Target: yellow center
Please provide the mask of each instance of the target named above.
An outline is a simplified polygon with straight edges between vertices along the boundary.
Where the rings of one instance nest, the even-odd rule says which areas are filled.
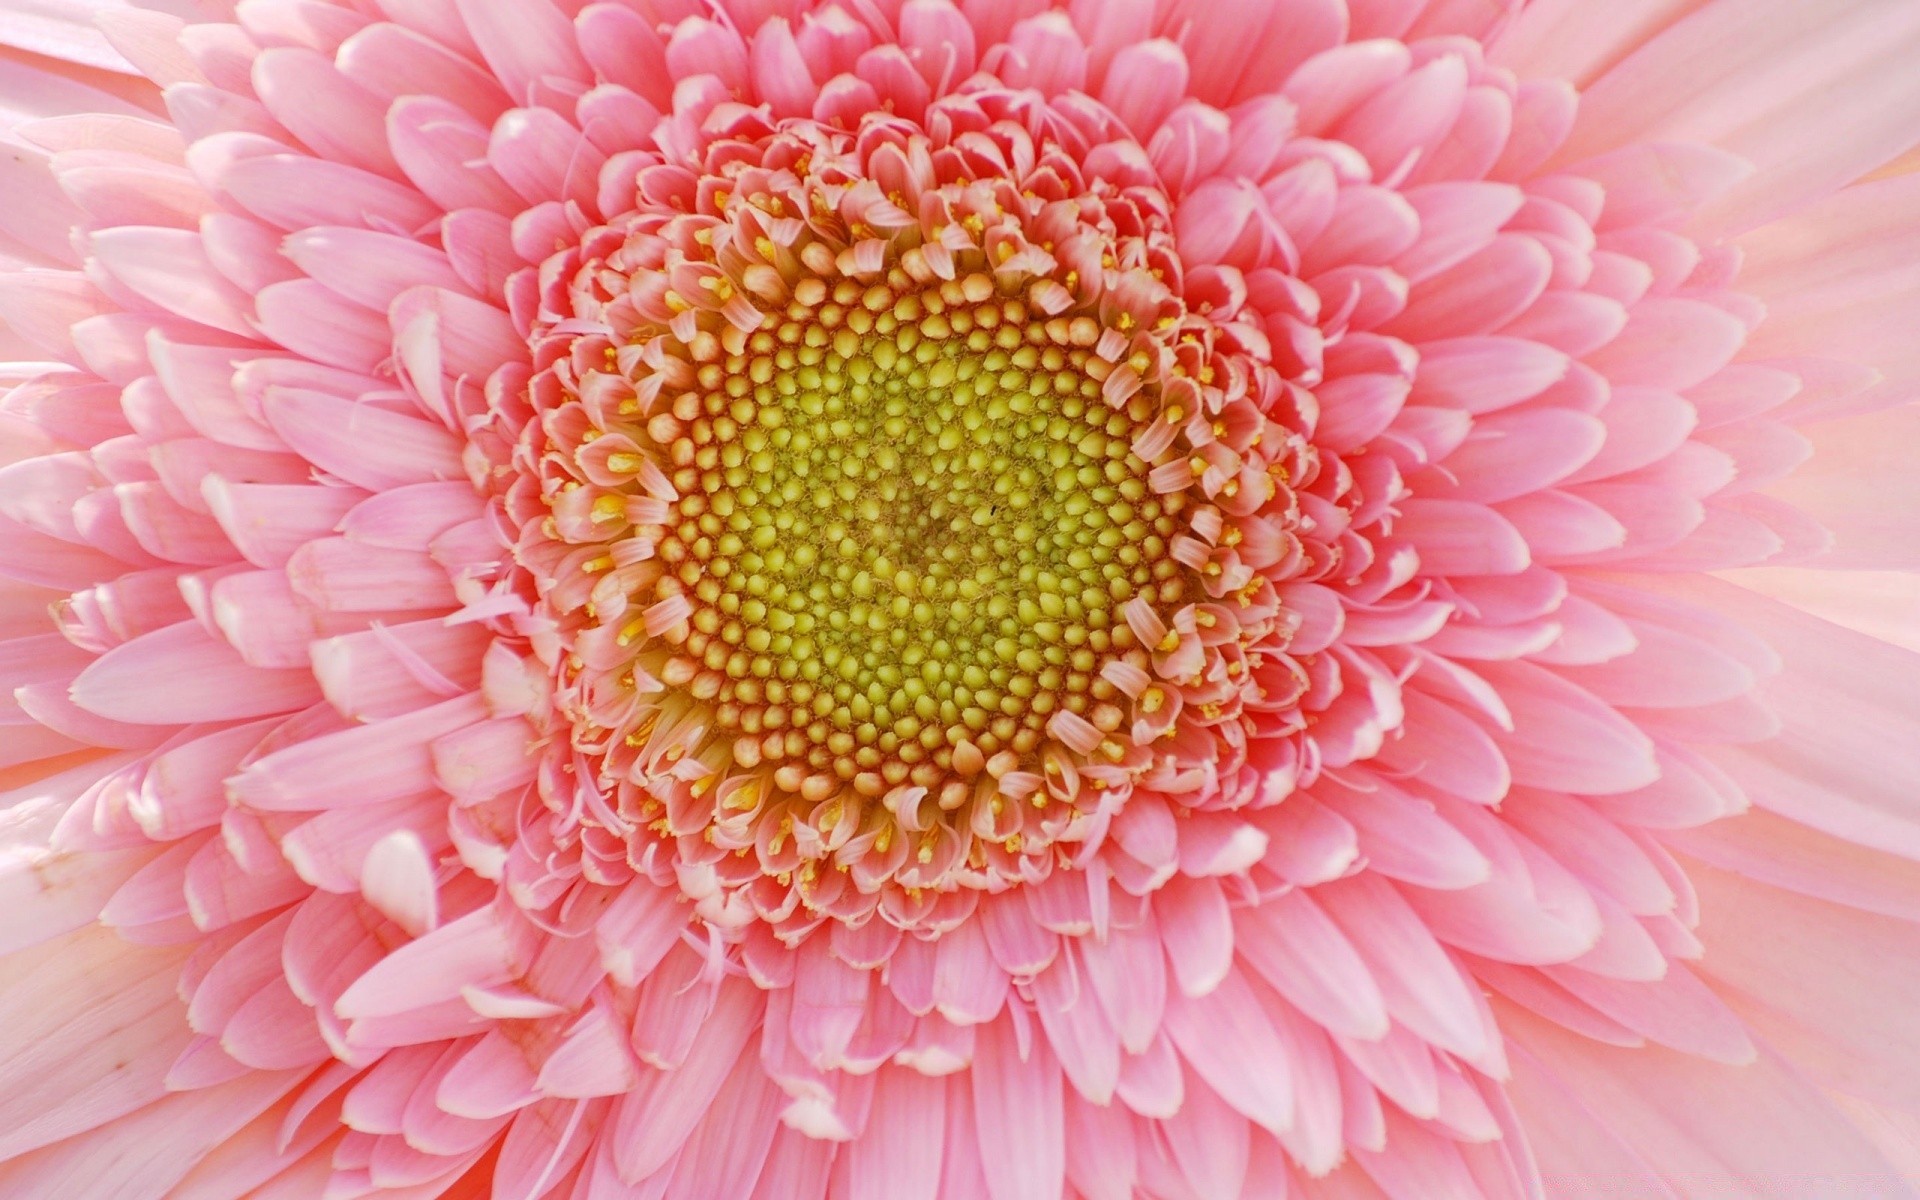
[[[1155,396],[1137,391],[1116,408],[1103,399],[1102,382],[1116,367],[1093,352],[1099,329],[1089,320],[1034,320],[1022,302],[992,294],[950,305],[937,292],[883,297],[876,313],[850,282],[769,322],[731,355],[715,345],[662,432],[679,500],[655,536],[667,573],[655,585],[655,599],[683,596],[692,615],[666,636],[674,648],[662,678],[711,706],[717,725],[731,732],[738,766],[773,766],[777,786],[821,798],[849,785],[872,797],[904,784],[923,786],[947,808],[965,800],[974,777],[1032,766],[1053,715],[1064,709],[1109,734],[1125,722],[1125,702],[1099,672],[1136,643],[1118,608],[1136,596],[1169,607],[1189,598],[1186,571],[1167,554],[1186,496],[1156,494],[1134,444],[1153,422],[1167,420]]]

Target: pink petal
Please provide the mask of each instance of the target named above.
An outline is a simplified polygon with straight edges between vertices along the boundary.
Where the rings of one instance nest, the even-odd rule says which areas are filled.
[[[1514,575],[1531,563],[1527,544],[1509,522],[1486,506],[1463,501],[1415,498],[1401,502],[1401,515],[1394,525],[1394,533],[1418,550],[1423,568],[1434,575]]]
[[[1335,1032],[1362,1039],[1375,1039],[1386,1034],[1388,1017],[1379,986],[1351,942],[1305,889],[1288,892],[1255,909],[1243,910],[1236,922],[1236,943],[1241,957],[1272,987],[1314,1021]]]
[[[375,371],[390,352],[385,320],[312,280],[302,279],[272,285],[254,296],[259,330],[285,348],[324,364],[362,372]]]
[[[951,1021],[961,1024],[978,1024],[993,1020],[1003,1004],[1009,984],[1009,977],[993,958],[980,924],[969,921],[935,942],[936,964],[932,982],[932,997],[941,1014]]]
[[[298,231],[283,242],[283,252],[302,270],[337,293],[383,314],[392,300],[409,287],[429,283],[459,292],[464,286],[451,269],[444,254],[411,239],[385,233],[345,227],[319,228]]]
[[[450,211],[478,209],[504,214],[516,213],[523,205],[485,161],[488,129],[452,102],[429,96],[407,96],[396,103],[388,114],[389,136],[394,156],[409,181],[434,203]],[[417,226],[400,225],[406,231]]]
[[[525,103],[535,95],[534,87],[569,82],[589,83],[590,75],[580,53],[570,21],[547,0],[533,0],[510,11],[497,8],[481,0],[455,0],[461,17],[488,65],[514,101]]]
[[[935,1200],[939,1183],[945,1128],[946,1082],[907,1070],[882,1068],[875,1089],[873,1114],[865,1134],[848,1148],[849,1200]]]
[[[784,1096],[752,1057],[743,1055],[712,1103],[706,1118],[688,1139],[680,1153],[667,1194],[748,1198],[756,1181],[779,1169],[768,1162],[780,1126],[776,1118]],[[785,1171],[773,1177],[777,1184],[805,1188],[803,1171]]]
[[[1352,791],[1323,783],[1316,788],[1316,798],[1343,815],[1356,830],[1358,846],[1370,867],[1392,878],[1429,888],[1457,889],[1485,881],[1490,868],[1487,860],[1459,830],[1435,813],[1432,806],[1381,780],[1374,780],[1371,791]]]
[[[1112,1101],[1120,1070],[1121,1047],[1118,1038],[1095,996],[1064,963],[1042,974],[1032,985],[1040,1022],[1069,1082],[1082,1097],[1094,1104],[1107,1104]]]
[[[1649,300],[1634,307],[1624,330],[1613,341],[1588,357],[1589,363],[1606,374],[1614,383],[1681,390],[1702,382],[1727,363],[1745,340],[1746,327],[1724,311],[1701,303],[1684,300]]]
[[[1156,915],[1175,979],[1181,991],[1190,996],[1206,995],[1230,975],[1233,949],[1232,923],[1224,893],[1216,881],[1177,877],[1155,896]]]
[[[1893,14],[1871,3],[1848,3],[1816,15],[1789,2],[1746,8],[1708,6],[1675,23],[1604,74],[1586,94],[1568,149],[1598,148],[1658,137],[1712,143],[1755,164],[1755,177],[1714,209],[1711,228],[1742,229],[1797,206],[1897,156],[1914,143],[1913,117],[1920,112],[1920,91],[1903,67],[1905,50],[1920,37],[1920,16],[1904,10]]]
[[[390,103],[404,96],[431,95],[459,103],[479,121],[491,121],[511,104],[495,79],[460,54],[459,38],[426,36],[396,24],[377,23],[366,26],[339,46],[335,59],[341,73]],[[451,5],[441,9],[452,18]]]
[[[194,721],[245,719],[305,707],[318,695],[308,671],[249,667],[231,647],[210,637],[196,622],[184,622],[140,637],[107,652],[74,681],[73,700],[88,710],[114,720],[159,724],[181,724]]]
[[[1380,327],[1382,332],[1423,340],[1479,336],[1494,331],[1526,310],[1545,290],[1552,272],[1552,258],[1539,242],[1522,234],[1502,233],[1473,255],[1415,286],[1404,310]]]
[[[1390,739],[1381,750],[1380,761],[1389,767],[1416,775],[1424,785],[1476,803],[1495,804],[1505,795],[1513,779],[1507,761],[1484,726],[1448,704],[1417,690],[1410,690],[1403,696],[1408,716],[1398,738]]]
[[[741,1056],[742,1047],[756,1030],[763,1005],[758,989],[738,980],[720,986],[704,1035],[696,1040],[687,1060],[673,1074],[644,1070],[640,1085],[619,1098],[611,1128],[617,1132],[614,1155],[622,1179],[642,1179],[667,1164],[697,1124]]]
[[[348,1019],[399,1014],[458,996],[463,987],[504,983],[522,970],[528,951],[525,937],[491,908],[484,908],[446,924],[393,951],[355,981],[334,1003],[335,1012]]]
[[[973,1110],[979,1133],[978,1155],[991,1200],[1054,1200],[1062,1194],[1065,1173],[1062,1083],[1060,1070],[1045,1042],[1036,1040],[1025,1055],[1021,1053],[1008,1020],[991,1021],[979,1028],[972,1076]]]
[[[318,467],[370,491],[383,491],[408,484],[463,477],[458,439],[438,425],[373,405],[346,400],[323,392],[270,387],[262,394],[262,406],[269,423],[287,444]]]
[[[1527,664],[1487,664],[1481,668],[1513,709],[1514,731],[1494,731],[1492,737],[1501,745],[1518,783],[1592,794],[1624,792],[1651,782],[1658,775],[1650,739],[1608,706],[1558,676]]]
[[[1351,941],[1373,973],[1391,1016],[1434,1044],[1470,1058],[1483,1054],[1486,1044],[1473,993],[1420,920],[1383,879],[1361,875],[1316,889],[1315,896]]]
[[[1289,1056],[1245,978],[1232,973],[1212,994],[1195,999],[1176,994],[1170,998],[1166,1031],[1188,1065],[1235,1111],[1274,1134],[1291,1126],[1296,1103],[1292,1075],[1285,1065]]]
[[[282,46],[265,49],[255,58],[251,74],[255,90],[266,109],[319,157],[380,174],[398,174],[384,135],[384,101],[340,72],[328,56],[303,47]]]
[[[1369,160],[1377,176],[1388,176],[1412,158],[1430,152],[1439,139],[1451,129],[1460,112],[1468,81],[1466,64],[1458,57],[1442,57],[1423,65],[1368,99],[1335,128],[1333,136],[1359,149]]]
[[[178,949],[127,946],[110,931],[96,926],[37,946],[9,959],[10,985],[3,1008],[6,1033],[0,1049],[8,1086],[4,1103],[5,1133],[0,1136],[0,1153],[14,1156],[109,1123],[161,1098],[165,1073],[189,1038],[172,985],[183,953]],[[110,979],[109,987],[89,986],[88,977]]]
[[[1565,410],[1545,408],[1492,415],[1476,422],[1473,434],[1442,463],[1444,467],[1460,484],[1448,490],[1456,498],[1486,502],[1500,502],[1562,481],[1592,459],[1606,441],[1607,427],[1593,417]]]
[[[486,715],[477,697],[464,696],[388,721],[354,727],[299,742],[254,761],[230,782],[234,798],[260,809],[324,809],[340,804],[361,805],[407,797],[433,788],[432,764],[427,747],[430,739],[473,723]]]
[[[374,229],[419,230],[442,215],[414,189],[351,166],[297,155],[270,153],[238,158],[219,169],[219,187],[252,214],[287,231],[327,225],[356,225]]]
[[[1735,1187],[1762,1188],[1785,1172],[1815,1171],[1843,1176],[1861,1196],[1895,1197],[1909,1188],[1860,1132],[1793,1069],[1770,1054],[1747,1066],[1731,1067],[1658,1048],[1623,1050],[1602,1046],[1508,1009],[1501,1020],[1528,1054],[1516,1062],[1516,1079],[1528,1099],[1541,1095],[1540,1080],[1551,1080],[1578,1095],[1595,1125],[1587,1125],[1564,1107],[1547,1103],[1531,1126],[1563,1122],[1570,1140],[1592,1136],[1601,1127],[1632,1149],[1625,1163],[1646,1162],[1660,1177],[1727,1181]]]
[[[1249,1124],[1206,1085],[1190,1077],[1181,1109],[1160,1126],[1172,1159],[1198,1195],[1243,1195],[1251,1142]]]
[[[1342,6],[1321,0],[1250,10],[1181,3],[1157,14],[1165,29],[1183,28],[1182,42],[1192,67],[1197,97],[1211,103],[1224,104],[1277,89],[1301,62],[1342,42],[1347,18]]]

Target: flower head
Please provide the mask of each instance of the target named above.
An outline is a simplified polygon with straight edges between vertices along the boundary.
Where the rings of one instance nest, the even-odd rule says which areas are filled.
[[[89,34],[61,15],[0,17],[1,85],[40,104],[10,131],[0,313],[12,331],[0,428],[0,670],[7,680],[4,970],[0,1190],[25,1196],[968,1197],[998,1200],[1711,1194],[1843,1179],[1850,1195],[1907,1194],[1914,1018],[1892,1007],[1915,951],[1911,629],[1905,496],[1914,362],[1900,335],[1920,291],[1892,262],[1911,244],[1920,86],[1893,63],[1920,41],[1920,17],[1877,3],[1593,6],[1302,0],[1227,5],[481,0],[364,4],[249,0],[181,18],[116,8]]]

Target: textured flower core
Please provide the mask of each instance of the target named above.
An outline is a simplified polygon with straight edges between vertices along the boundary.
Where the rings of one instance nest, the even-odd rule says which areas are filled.
[[[557,673],[561,698],[635,837],[669,839],[727,884],[775,886],[763,916],[826,909],[862,919],[887,896],[897,923],[930,919],[933,892],[1039,878],[1091,839],[1138,780],[1183,756],[1219,763],[1207,727],[1237,722],[1244,694],[1260,698],[1247,653],[1281,635],[1271,585],[1240,558],[1244,518],[1276,496],[1254,395],[1261,372],[1205,311],[1192,311],[1168,283],[1178,273],[1165,195],[1091,174],[1056,142],[1073,127],[1027,97],[994,92],[937,103],[926,126],[869,116],[855,133],[804,120],[712,142],[697,180],[668,166],[639,173],[641,207],[550,264],[554,338],[566,351],[533,394],[557,399],[522,448],[542,465],[543,518],[530,524],[522,553],[576,632]],[[853,880],[830,885],[819,874],[829,860]]]
[[[1109,734],[1122,725],[1117,690],[1097,670],[1137,644],[1117,612],[1135,594],[1174,604],[1185,594],[1184,569],[1166,555],[1183,497],[1155,497],[1130,446],[1158,414],[1144,394],[1120,412],[1103,406],[1083,348],[1053,344],[1040,326],[1022,326],[1023,306],[994,297],[991,279],[972,277],[985,298],[950,313],[934,297],[892,303],[883,285],[864,301],[883,312],[864,337],[829,311],[757,336],[722,364],[727,381],[766,380],[732,401],[716,387],[686,433],[667,448],[680,498],[661,525],[643,528],[673,570],[655,585],[671,617],[691,610],[662,635],[675,649],[662,678],[713,704],[716,725],[732,734],[739,767],[779,762],[775,784],[817,801],[849,784],[870,798],[908,782],[958,808],[983,770],[997,778],[1036,756],[1052,714],[1069,711]],[[833,300],[861,300],[859,285],[844,281]]]

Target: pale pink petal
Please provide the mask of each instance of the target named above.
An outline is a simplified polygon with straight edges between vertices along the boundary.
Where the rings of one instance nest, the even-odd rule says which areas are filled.
[[[1911,12],[1874,3],[1845,4],[1816,14],[1792,4],[1747,6],[1720,3],[1684,17],[1608,71],[1589,89],[1567,150],[1573,152],[1617,146],[1630,139],[1655,138],[1706,142],[1743,157],[1758,168],[1753,178],[1712,209],[1707,223],[1716,229],[1742,229],[1813,199],[1903,153],[1913,142],[1912,119],[1920,94],[1901,67],[1905,50],[1920,33]]]
[[[73,686],[73,700],[87,710],[110,719],[150,724],[182,724],[192,721],[245,719],[304,707],[318,696],[309,673],[301,670],[260,668],[248,665],[232,647],[208,635],[197,623],[187,622],[144,635],[105,654],[76,679]]]
[[[1863,1197],[1902,1196],[1910,1188],[1833,1106],[1778,1059],[1767,1055],[1748,1067],[1732,1068],[1656,1048],[1624,1050],[1599,1046],[1508,1009],[1502,1020],[1529,1054],[1516,1062],[1517,1078],[1530,1081],[1548,1080],[1578,1095],[1587,1114],[1604,1114],[1605,1126],[1659,1177],[1731,1179],[1746,1187],[1763,1187],[1787,1174],[1824,1172],[1848,1179],[1849,1190]],[[1574,1147],[1595,1136],[1563,1101],[1540,1112],[1544,1121],[1565,1121]],[[1541,1096],[1543,1084],[1529,1083],[1529,1093]]]
[[[973,1109],[979,1136],[978,1156],[990,1200],[1048,1200],[1062,1193],[1064,1175],[1062,1074],[1044,1042],[1033,1043],[1023,1055],[1008,1020],[987,1023],[980,1029],[972,1073]]]
[[[7,957],[8,977],[19,982],[5,997],[6,1037],[0,1056],[7,1085],[5,1146],[10,1156],[80,1134],[151,1104],[164,1096],[164,1075],[189,1038],[172,984],[184,954],[176,947],[127,947],[103,927],[92,926]],[[88,976],[105,972],[115,981],[112,988],[88,987]]]

